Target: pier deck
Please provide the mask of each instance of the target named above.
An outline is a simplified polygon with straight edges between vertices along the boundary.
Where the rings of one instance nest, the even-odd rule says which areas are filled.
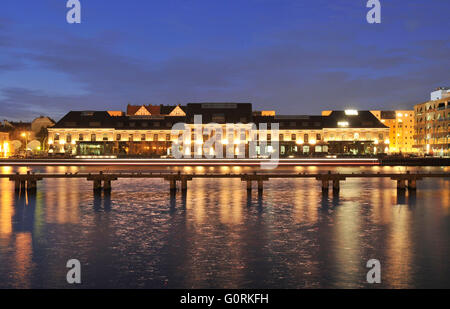
[[[23,190],[34,191],[37,189],[37,182],[47,179],[75,179],[73,178],[85,179],[93,182],[94,191],[104,190],[109,191],[112,189],[111,182],[121,179],[163,179],[170,183],[170,191],[177,191],[177,182],[181,182],[181,190],[186,192],[188,182],[198,178],[214,179],[235,178],[247,183],[247,190],[252,190],[252,183],[257,182],[259,191],[263,191],[263,183],[272,179],[292,179],[307,178],[314,179],[321,182],[323,191],[327,191],[331,182],[333,185],[333,191],[339,191],[341,182],[351,178],[388,178],[397,182],[397,189],[402,190],[407,189],[412,190],[417,190],[417,182],[426,178],[450,178],[450,173],[412,173],[408,172],[403,174],[397,173],[330,173],[332,172],[311,174],[305,173],[288,173],[270,172],[264,173],[260,172],[248,173],[201,173],[147,172],[123,173],[119,172],[109,173],[102,172],[96,173],[33,173],[29,172],[25,174],[0,174],[0,178],[7,178],[15,183],[15,190],[19,192]]]

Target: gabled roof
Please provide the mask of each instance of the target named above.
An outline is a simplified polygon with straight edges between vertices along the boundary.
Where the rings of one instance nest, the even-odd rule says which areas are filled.
[[[128,105],[127,108],[127,115],[131,116],[138,115],[149,115],[147,116],[154,115],[160,115],[161,113],[161,106],[147,105]]]
[[[187,107],[185,106],[178,105],[174,106],[162,105],[161,108],[161,113],[162,115],[177,116],[184,116],[186,115]]]
[[[324,128],[342,128],[343,126],[338,124],[347,123],[346,128],[388,128],[374,115],[369,111],[358,111],[357,115],[350,115],[344,111],[334,111],[328,116],[324,117]]]

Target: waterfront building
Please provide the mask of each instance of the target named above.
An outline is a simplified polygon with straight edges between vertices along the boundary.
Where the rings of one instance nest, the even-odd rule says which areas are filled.
[[[35,137],[31,129],[31,122],[16,122],[4,120],[3,125],[3,126],[9,133],[11,141],[12,140],[21,140],[23,139],[22,135],[25,133],[31,138]]]
[[[418,150],[414,147],[414,127],[415,123],[414,110],[396,110],[394,111],[371,111],[384,125],[388,126],[390,130],[389,135],[389,142],[390,140],[389,149],[389,153],[414,153]]]
[[[450,87],[440,87],[431,93],[430,98],[431,101],[435,101],[447,98],[450,98]]]
[[[445,90],[448,88],[440,88],[431,94],[432,100],[415,105],[414,109],[415,111],[415,147],[421,154],[439,156],[450,156],[450,90]]]
[[[389,150],[389,128],[382,123],[369,111],[332,111],[328,116],[290,115],[278,115],[273,111],[253,112],[251,103],[190,103],[185,106],[128,106],[126,113],[101,111],[71,111],[49,130],[49,141],[50,153],[83,156],[142,156],[159,158],[172,156],[172,143],[178,142],[179,137],[172,134],[172,127],[178,123],[185,123],[192,131],[192,135],[187,137],[181,151],[187,155],[204,155],[204,149],[198,149],[194,145],[201,145],[213,136],[213,132],[203,132],[201,136],[197,136],[193,127],[197,117],[201,117],[202,126],[213,122],[225,132],[228,125],[234,128],[235,132],[233,136],[222,136],[221,143],[225,151],[232,143],[235,155],[249,156],[249,142],[267,142],[266,149],[255,148],[257,156],[272,150],[271,141],[279,142],[280,157],[323,156],[330,154],[357,155],[369,155],[385,153]],[[278,125],[279,129],[274,137],[271,130]],[[207,153],[217,153],[219,149],[210,148]]]
[[[10,154],[25,153],[25,147],[28,152],[38,153],[42,151],[47,143],[47,131],[46,129],[55,125],[55,121],[48,117],[41,116],[30,122],[16,122],[4,120],[1,125],[2,131],[7,132],[9,136],[9,143],[8,143]]]
[[[5,158],[9,156],[11,151],[10,150],[10,143],[9,134],[8,132],[0,131],[0,158]]]

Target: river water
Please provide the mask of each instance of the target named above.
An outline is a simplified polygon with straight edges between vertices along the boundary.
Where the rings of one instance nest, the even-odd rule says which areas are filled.
[[[256,190],[248,196],[245,185],[238,179],[199,179],[191,182],[186,197],[179,193],[174,197],[170,196],[168,186],[163,180],[124,179],[114,182],[111,195],[94,197],[91,183],[81,179],[50,179],[39,183],[36,196],[15,196],[13,185],[6,179],[0,179],[0,288],[71,288],[66,279],[68,259],[78,259],[81,264],[82,288],[377,288],[450,288],[450,180],[430,179],[419,181],[416,194],[398,194],[395,182],[389,179],[350,179],[342,183],[340,195],[322,194],[319,182],[311,179],[270,180],[261,196]],[[380,172],[405,173],[406,167],[332,167],[333,172]],[[374,286],[366,282],[366,262],[377,258],[381,264],[382,283]],[[248,172],[252,168],[236,167],[192,167],[171,169],[198,172]],[[52,166],[31,169],[37,172],[95,172],[101,168],[65,167]],[[283,171],[316,173],[331,169],[327,167],[289,167]],[[449,166],[448,167],[407,168],[411,171],[450,172]],[[0,167],[0,173],[27,172],[26,168]],[[114,170],[135,171],[139,168],[114,167]]]

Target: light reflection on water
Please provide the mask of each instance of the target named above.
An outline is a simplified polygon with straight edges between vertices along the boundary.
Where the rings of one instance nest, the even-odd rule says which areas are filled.
[[[81,179],[49,179],[39,184],[36,196],[15,196],[12,183],[5,179],[0,179],[0,287],[48,288],[66,287],[66,262],[73,258],[81,260],[83,287],[211,288],[339,288],[370,287],[365,281],[367,260],[375,258],[382,262],[382,287],[450,287],[450,181],[441,179],[430,179],[419,182],[417,194],[398,195],[395,183],[388,179],[350,179],[342,184],[340,195],[322,194],[319,182],[309,179],[287,180],[280,179],[267,182],[262,197],[254,190],[250,197],[239,179],[197,179],[190,183],[187,196],[169,197],[168,184],[161,180],[124,179],[114,182],[112,194],[99,198],[94,196],[91,183]],[[333,170],[343,173],[360,171],[371,172],[406,172],[404,167],[346,167]],[[251,172],[252,168],[174,168],[197,173],[212,172],[236,173]],[[99,171],[99,168],[49,167],[34,170],[51,173]],[[322,167],[295,167],[284,171],[313,173],[330,169]],[[448,172],[450,168],[423,168],[424,171]],[[16,172],[14,168],[2,167],[0,173]],[[22,174],[27,168],[20,168]]]

